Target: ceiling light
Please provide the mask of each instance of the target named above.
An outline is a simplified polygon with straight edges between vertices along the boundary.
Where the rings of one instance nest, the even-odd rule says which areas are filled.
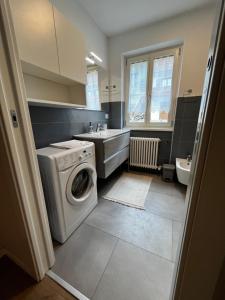
[[[92,59],[88,57],[84,58],[86,59],[86,61],[92,64],[95,64],[95,61]]]
[[[93,52],[90,52],[91,55],[100,62],[104,61],[103,60]]]

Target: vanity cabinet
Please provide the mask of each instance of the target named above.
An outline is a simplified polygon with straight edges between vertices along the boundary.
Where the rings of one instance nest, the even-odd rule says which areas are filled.
[[[76,139],[83,140],[91,141],[95,143],[96,165],[97,174],[99,178],[106,178],[114,171],[125,161],[129,158],[129,147],[130,131],[125,131],[124,133],[114,136],[110,138],[106,138],[102,139],[93,137],[82,137],[82,135],[75,136]]]
[[[85,44],[85,39],[82,33],[78,31],[72,23],[68,21],[64,15],[54,6],[50,0],[10,0],[17,42],[18,44],[20,58],[22,62],[22,67],[24,72],[35,76],[71,85],[75,82],[86,84],[86,66],[85,57],[86,53]]]
[[[28,63],[55,73],[59,73],[58,55],[57,50],[52,5],[48,0],[11,0],[12,13],[13,17],[14,25],[18,47],[20,59],[24,62]]]

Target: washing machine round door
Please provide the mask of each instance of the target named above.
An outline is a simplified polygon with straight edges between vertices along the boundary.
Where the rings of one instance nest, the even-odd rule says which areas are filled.
[[[77,204],[84,202],[90,195],[96,187],[96,181],[97,177],[96,175],[96,171],[94,167],[87,163],[84,163],[80,165],[74,168],[74,169],[70,175],[69,179],[68,179],[66,192],[67,198],[70,203],[74,205]]]

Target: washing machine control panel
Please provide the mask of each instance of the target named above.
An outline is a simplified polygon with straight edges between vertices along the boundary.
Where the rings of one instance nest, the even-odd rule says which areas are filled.
[[[91,147],[88,148],[75,151],[69,150],[67,154],[67,152],[63,152],[65,153],[59,157],[56,158],[56,162],[58,170],[60,171],[68,168],[74,165],[86,160],[92,156],[94,155],[94,149]]]

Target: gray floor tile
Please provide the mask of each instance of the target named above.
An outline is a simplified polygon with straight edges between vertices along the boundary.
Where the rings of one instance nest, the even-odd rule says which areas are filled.
[[[123,220],[120,216],[114,216],[94,210],[88,217],[85,221],[85,223],[89,225],[97,228],[114,236],[119,237],[121,232],[124,221]]]
[[[172,259],[172,220],[166,219],[148,212],[140,210],[119,205],[103,199],[100,209],[96,208],[88,217],[85,222],[90,225],[109,233],[125,241],[129,242],[170,260]],[[120,214],[116,213],[117,209],[120,209]],[[113,208],[109,209],[111,205]]]
[[[175,196],[175,197],[184,199],[186,194],[186,187],[178,183],[172,182],[164,182],[160,176],[153,176],[152,182],[150,186],[150,191],[155,192],[166,194],[171,196]]]
[[[182,233],[183,227],[183,223],[175,221],[173,221],[173,239],[172,256],[172,260],[175,261],[177,256],[178,247],[180,246],[179,241],[180,243],[180,238]]]
[[[173,220],[182,221],[184,220],[185,210],[185,200],[182,198],[180,198],[166,194],[150,191],[148,194],[147,199],[145,204],[146,210],[148,210],[153,213],[155,213],[166,218],[173,219]]]
[[[56,262],[52,269],[55,273],[88,297],[92,297],[92,296],[101,277],[112,253],[117,241],[117,239],[105,233],[87,225],[88,224],[82,224],[67,241],[66,243],[60,246],[55,249]]]
[[[127,218],[119,237],[123,240],[131,243],[137,246],[169,260],[173,259],[172,258],[172,221],[153,214],[143,212],[138,215],[137,213],[133,218]]]
[[[174,183],[174,189],[172,191],[172,196],[178,197],[185,200],[187,189],[187,187],[186,186],[179,183]]]
[[[93,300],[135,300],[139,299],[144,300],[168,300],[172,281],[173,267],[173,263],[158,257],[146,251],[122,241],[119,241],[108,264],[103,276],[94,295]]]
[[[100,179],[98,183],[98,195],[101,197],[105,195],[116,182],[121,175],[122,175],[123,171],[124,170],[118,169],[114,172],[114,173],[110,175],[107,179],[103,180]]]
[[[150,187],[150,191],[171,195],[174,188],[174,183],[170,183],[162,181],[161,177],[155,176],[154,176],[152,180],[151,186]]]
[[[126,206],[112,201],[107,200],[103,198],[99,198],[97,207],[95,209],[96,213],[97,212],[105,213],[112,216],[124,216],[124,215],[132,213],[132,211],[136,211],[137,209]]]
[[[129,207],[106,200],[102,198],[114,183],[120,174],[120,171],[99,188],[99,202],[97,206],[81,226],[64,245],[55,248],[56,260],[53,271],[88,297],[95,300],[109,300],[113,299],[130,300],[136,299],[149,300],[165,300],[169,298],[169,290],[172,282],[173,262],[176,256],[185,208],[184,202],[186,190],[182,185],[174,183],[167,183],[162,181],[160,176],[152,175],[153,178],[147,198],[145,211]]]

